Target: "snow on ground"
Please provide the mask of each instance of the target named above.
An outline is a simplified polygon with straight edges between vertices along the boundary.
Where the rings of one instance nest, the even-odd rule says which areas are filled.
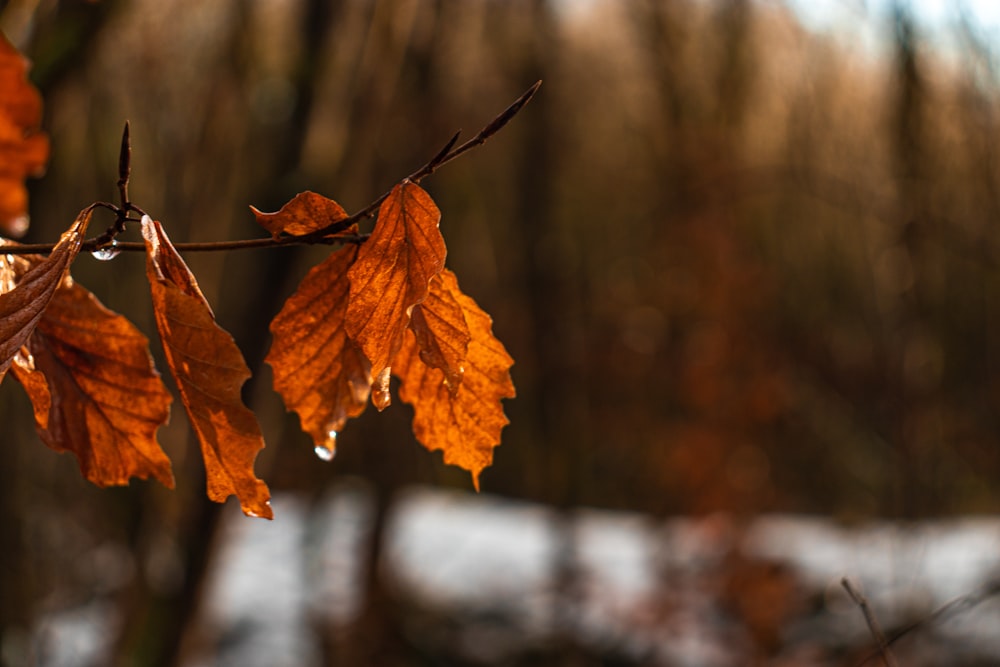
[[[279,496],[272,499],[272,506],[278,521],[245,520],[238,511],[226,517],[220,551],[215,554],[215,576],[206,598],[205,616],[216,629],[220,649],[204,663],[205,667],[251,667],[255,666],[290,667],[317,665],[319,658],[318,640],[311,634],[307,621],[307,602],[316,590],[308,579],[303,551],[307,542],[308,516],[304,504],[295,497]]]
[[[655,519],[639,515],[580,509],[564,515],[544,506],[489,496],[415,487],[400,495],[394,504],[381,565],[399,591],[428,609],[452,613],[463,620],[465,634],[451,635],[457,649],[484,661],[501,658],[545,638],[560,623],[578,636],[578,641],[654,664],[724,666],[738,664],[747,637],[731,625],[716,598],[726,591],[718,576],[735,553],[746,562],[783,563],[802,586],[823,601],[823,609],[799,629],[866,643],[868,632],[860,613],[839,585],[845,575],[864,591],[884,626],[913,619],[914,608],[925,617],[952,599],[981,591],[981,597],[958,604],[934,624],[934,634],[1000,656],[1000,600],[994,595],[1000,560],[1000,519],[964,519],[909,524],[882,522],[849,528],[819,517],[765,516],[740,526],[727,517]],[[370,536],[372,502],[363,483],[350,483],[332,491],[327,501],[311,506],[294,496],[274,497],[275,521],[248,520],[229,506],[201,624],[215,640],[211,656],[190,665],[317,666],[320,654],[315,621],[327,628],[347,624],[359,609],[365,568],[360,557]],[[35,639],[59,638],[59,645],[75,647],[73,662],[56,650],[41,653],[47,665],[99,664],[100,642],[90,635],[95,627],[114,627],[113,610],[106,604],[51,615]],[[558,591],[557,564],[569,538],[573,545],[575,577],[571,589]]]

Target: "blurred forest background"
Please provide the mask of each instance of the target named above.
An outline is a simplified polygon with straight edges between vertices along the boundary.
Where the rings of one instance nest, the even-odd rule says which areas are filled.
[[[25,241],[54,241],[88,202],[114,199],[118,148],[123,122],[130,119],[133,149],[132,200],[164,224],[175,242],[263,237],[247,207],[275,210],[302,189],[316,190],[357,211],[431,156],[460,127],[469,136],[539,78],[545,81],[538,95],[501,135],[423,183],[440,205],[450,267],[494,320],[494,331],[512,353],[518,398],[505,404],[511,423],[481,484],[486,492],[544,503],[561,511],[583,506],[636,511],[655,517],[724,513],[738,521],[763,512],[814,513],[852,522],[876,516],[912,519],[998,511],[1000,489],[1000,240],[992,226],[1000,217],[1000,64],[993,40],[965,13],[932,36],[903,0],[876,16],[858,4],[858,21],[877,27],[874,44],[856,33],[811,31],[781,2],[738,0],[12,0],[0,4],[0,27],[33,62],[32,78],[43,94],[52,154],[46,177],[30,183],[32,224]],[[27,400],[9,381],[0,390],[4,465],[0,466],[0,628],[23,633],[43,614],[113,586],[122,621],[114,645],[120,664],[179,665],[211,560],[220,510],[205,499],[200,457],[180,409],[160,435],[179,481],[176,492],[138,481],[126,489],[98,490],[82,480],[74,459],[48,451],[33,432]],[[275,492],[292,491],[317,501],[336,479],[360,477],[377,499],[370,563],[377,558],[386,511],[396,490],[416,483],[469,489],[468,476],[420,448],[410,432],[407,406],[368,412],[345,429],[334,463],[321,463],[270,385],[267,324],[324,247],[187,255],[221,324],[233,333],[255,374],[244,393],[260,418],[268,445],[256,467]],[[341,664],[422,664],[391,648],[394,601],[371,565],[359,631],[331,642]],[[142,256],[126,253],[108,264],[80,257],[73,275],[111,307],[152,333]],[[85,559],[104,544],[120,545],[108,563]],[[125,585],[104,580],[128,570]]]

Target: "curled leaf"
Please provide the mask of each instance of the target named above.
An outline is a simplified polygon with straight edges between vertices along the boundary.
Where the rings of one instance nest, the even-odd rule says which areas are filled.
[[[27,193],[23,181],[28,176],[37,176],[44,170],[49,150],[48,139],[40,130],[42,102],[38,92],[27,79],[28,62],[0,33],[0,90],[4,91],[0,99],[0,232],[10,235],[19,236],[27,230]]]
[[[275,237],[283,233],[295,236],[305,235],[322,229],[347,218],[349,214],[336,202],[311,191],[307,191],[297,195],[278,211],[273,213],[264,213],[252,206],[250,207],[254,214],[258,223]]]
[[[493,449],[499,444],[501,430],[508,422],[502,408],[501,399],[514,397],[515,391],[509,371],[514,362],[500,341],[493,336],[491,318],[468,296],[460,292],[453,275],[446,271],[431,283],[431,292],[444,291],[454,296],[462,311],[470,336],[461,383],[455,391],[449,388],[445,371],[429,365],[422,359],[420,345],[412,329],[407,331],[402,348],[394,361],[393,372],[401,381],[399,391],[400,398],[414,408],[413,428],[416,438],[429,450],[443,450],[444,462],[462,467],[471,473],[477,491],[481,471],[492,463]]]
[[[380,207],[376,226],[367,242],[360,248],[357,259],[348,272],[350,292],[345,324],[349,336],[363,351],[371,363],[373,377],[380,378],[402,345],[404,333],[409,322],[411,308],[426,299],[429,281],[443,269],[446,253],[445,243],[439,230],[440,212],[428,194],[413,182],[405,181],[395,187]]]
[[[298,413],[303,430],[313,438],[317,452],[325,458],[334,454],[337,437],[349,418],[357,416],[364,410],[371,388],[370,364],[359,348],[347,337],[344,324],[349,288],[345,275],[357,256],[357,246],[349,246],[335,252],[309,272],[270,325],[273,343],[266,359],[274,373],[274,387],[281,395],[287,408]]]
[[[13,283],[14,265],[8,260],[4,260],[4,267],[0,269],[0,289],[5,289],[0,295],[0,382],[3,378],[15,357],[27,342],[49,304],[57,288],[61,284],[69,266],[78,253],[91,218],[93,207],[88,207],[82,211],[67,231],[63,233],[59,241],[49,256],[34,263]]]
[[[253,472],[254,460],[264,444],[256,416],[241,403],[241,387],[251,374],[233,338],[219,326],[192,273],[176,251],[159,223],[144,215],[141,224],[147,251],[147,275],[151,289],[155,318],[167,361],[193,428],[198,435],[206,468],[208,495],[213,501],[223,502],[231,495],[237,495],[245,515],[272,518],[268,487]]]

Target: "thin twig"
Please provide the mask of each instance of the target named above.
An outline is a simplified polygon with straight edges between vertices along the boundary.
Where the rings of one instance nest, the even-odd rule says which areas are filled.
[[[218,242],[197,242],[177,243],[173,246],[180,251],[199,252],[253,249],[291,246],[296,245],[317,245],[358,244],[366,241],[370,234],[339,234],[318,239],[308,238],[304,236],[284,236],[276,239],[272,237]],[[27,254],[45,254],[52,250],[53,244],[10,244],[0,246],[0,254],[22,255]],[[145,244],[140,242],[116,242],[114,246],[115,251],[132,252],[146,252]],[[81,245],[81,252],[92,252],[107,245],[101,236],[84,241]]]
[[[354,214],[315,232],[300,236],[286,236],[230,241],[195,243],[174,243],[177,251],[219,251],[299,245],[361,243],[367,239],[367,234],[343,234],[361,220],[373,217],[376,210],[391,193],[390,189]],[[455,148],[460,133],[455,134],[434,157],[404,179],[415,183],[432,174],[440,167],[485,142],[504,127],[532,98],[542,83],[538,81],[477,133],[474,137]],[[102,202],[97,204],[116,212],[116,223],[101,235],[85,241],[81,249],[88,253],[110,244],[123,229],[125,221],[134,219],[126,217],[131,210],[144,215],[144,212],[128,200],[127,189],[130,171],[130,157],[129,126],[126,122],[119,160],[119,178],[118,183],[121,206]],[[8,244],[0,244],[0,254],[45,254],[51,252],[55,244]],[[145,252],[145,244],[136,242],[121,242],[114,245],[117,251]]]
[[[861,610],[870,631],[877,644],[879,652],[886,667],[898,667],[898,663],[889,649],[889,645],[884,634],[881,629],[876,618],[871,610],[866,597],[851,584],[847,577],[841,578],[841,584],[848,594]]]
[[[908,635],[940,621],[946,620],[963,613],[968,612],[984,602],[1000,595],[1000,579],[993,579],[981,586],[978,590],[950,601],[941,606],[924,618],[918,620],[903,628],[896,631],[886,642],[886,646],[890,647],[898,641]],[[860,662],[859,665],[867,664],[881,650],[877,650]]]
[[[419,170],[408,177],[412,182],[417,183],[424,177],[433,173],[437,168],[458,157],[464,153],[484,143],[491,137],[502,129],[533,97],[543,82],[539,80],[526,91],[506,109],[485,126],[477,135],[460,146],[448,152],[439,160],[432,160]],[[452,141],[457,140],[457,135]]]
[[[887,645],[891,645],[903,637],[924,627],[939,621],[947,619],[970,610],[992,598],[1000,595],[1000,580],[992,580],[981,586],[978,590],[948,602],[934,611],[930,615],[899,630],[887,641]]]
[[[505,126],[531,99],[543,83],[540,79],[484,127],[472,138],[456,148],[450,149],[460,136],[456,133],[437,155],[404,179],[416,183],[435,172],[439,168],[470,150],[481,145]],[[390,189],[356,213],[347,218],[309,235],[317,237],[346,230],[361,220],[372,217],[375,211],[391,193]]]

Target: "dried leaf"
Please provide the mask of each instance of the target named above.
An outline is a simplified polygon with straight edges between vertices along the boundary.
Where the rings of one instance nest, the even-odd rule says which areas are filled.
[[[148,349],[148,339],[125,318],[107,309],[86,289],[76,284],[67,276],[56,292],[27,345],[27,354],[17,355],[13,371],[35,405],[36,427],[42,440],[52,449],[75,453],[85,478],[100,486],[125,485],[131,477],[155,478],[169,488],[174,486],[171,463],[156,441],[156,430],[168,421],[171,397],[155,369]]]
[[[371,387],[370,364],[362,352],[347,336],[344,325],[349,289],[346,274],[358,254],[357,246],[349,246],[334,253],[310,271],[270,325],[274,340],[266,360],[273,369],[275,389],[281,394],[287,408],[298,413],[303,430],[313,438],[317,454],[326,459],[333,458],[337,436],[349,418],[357,416],[364,410]]]
[[[48,257],[35,263],[13,284],[13,266],[8,260],[0,273],[0,323],[0,383],[2,381],[15,356],[27,342],[39,321],[72,262],[78,253],[91,218],[93,207],[88,207],[82,211],[67,231],[63,233],[58,243]]]
[[[412,310],[410,326],[416,337],[422,361],[428,366],[442,370],[445,375],[445,383],[453,393],[458,390],[464,373],[464,367],[471,336],[459,298],[461,294],[454,273],[446,269],[433,279],[427,298]]]
[[[159,223],[143,215],[142,230],[147,250],[147,276],[150,283],[156,321],[168,364],[175,379],[192,426],[198,435],[206,468],[208,495],[213,501],[223,502],[231,495],[237,495],[245,515],[273,518],[268,488],[253,472],[254,461],[264,443],[256,417],[241,401],[241,387],[251,374],[233,338],[217,325],[212,312],[189,268],[173,247]]]
[[[381,206],[376,226],[367,242],[362,245],[356,261],[349,271],[350,293],[345,326],[350,337],[363,351],[370,361],[377,386],[388,386],[380,379],[387,379],[387,370],[401,345],[412,307],[426,299],[429,281],[443,269],[446,252],[444,241],[439,230],[440,212],[428,194],[413,182],[405,181],[395,187]],[[375,390],[372,401],[381,409],[388,403],[386,392]]]
[[[0,99],[0,232],[18,237],[27,230],[27,192],[23,183],[25,177],[41,175],[47,161],[49,149],[47,137],[40,131],[42,101],[37,91],[27,80],[28,62],[0,33],[0,90],[4,91]]]
[[[400,398],[414,407],[413,430],[418,440],[429,450],[443,450],[444,461],[470,471],[478,491],[480,471],[492,463],[493,448],[499,444],[501,430],[508,422],[502,408],[501,399],[514,397],[515,392],[509,371],[513,361],[502,344],[493,336],[491,318],[469,297],[460,292],[452,273],[445,271],[431,282],[431,293],[446,292],[454,296],[461,308],[471,336],[468,346],[461,383],[454,393],[447,385],[445,372],[424,363],[416,336],[411,329],[406,334],[402,348],[394,360],[393,371],[401,381],[399,392]],[[437,299],[428,298],[427,304],[437,303]],[[425,308],[422,303],[413,310]]]
[[[51,399],[46,381],[43,375],[34,369],[33,363],[29,361],[30,354],[26,347],[22,347],[15,355],[9,368],[15,377],[25,388],[32,401],[36,423],[43,427],[47,426],[48,415],[51,404]],[[27,272],[31,265],[28,257],[9,255],[0,255],[0,294],[12,291],[16,285],[17,277]],[[0,241],[7,243],[13,243],[1,237]],[[41,261],[36,256],[35,261]]]
[[[13,376],[23,387],[31,400],[36,426],[39,431],[47,429],[49,421],[49,413],[51,409],[52,399],[45,376],[35,368],[33,359],[25,346],[15,357],[10,369]]]
[[[263,213],[254,207],[250,207],[254,214],[258,223],[276,237],[283,233],[298,236],[304,235],[317,231],[348,217],[347,212],[336,202],[313,192],[306,191],[297,195],[278,211],[273,213]]]

